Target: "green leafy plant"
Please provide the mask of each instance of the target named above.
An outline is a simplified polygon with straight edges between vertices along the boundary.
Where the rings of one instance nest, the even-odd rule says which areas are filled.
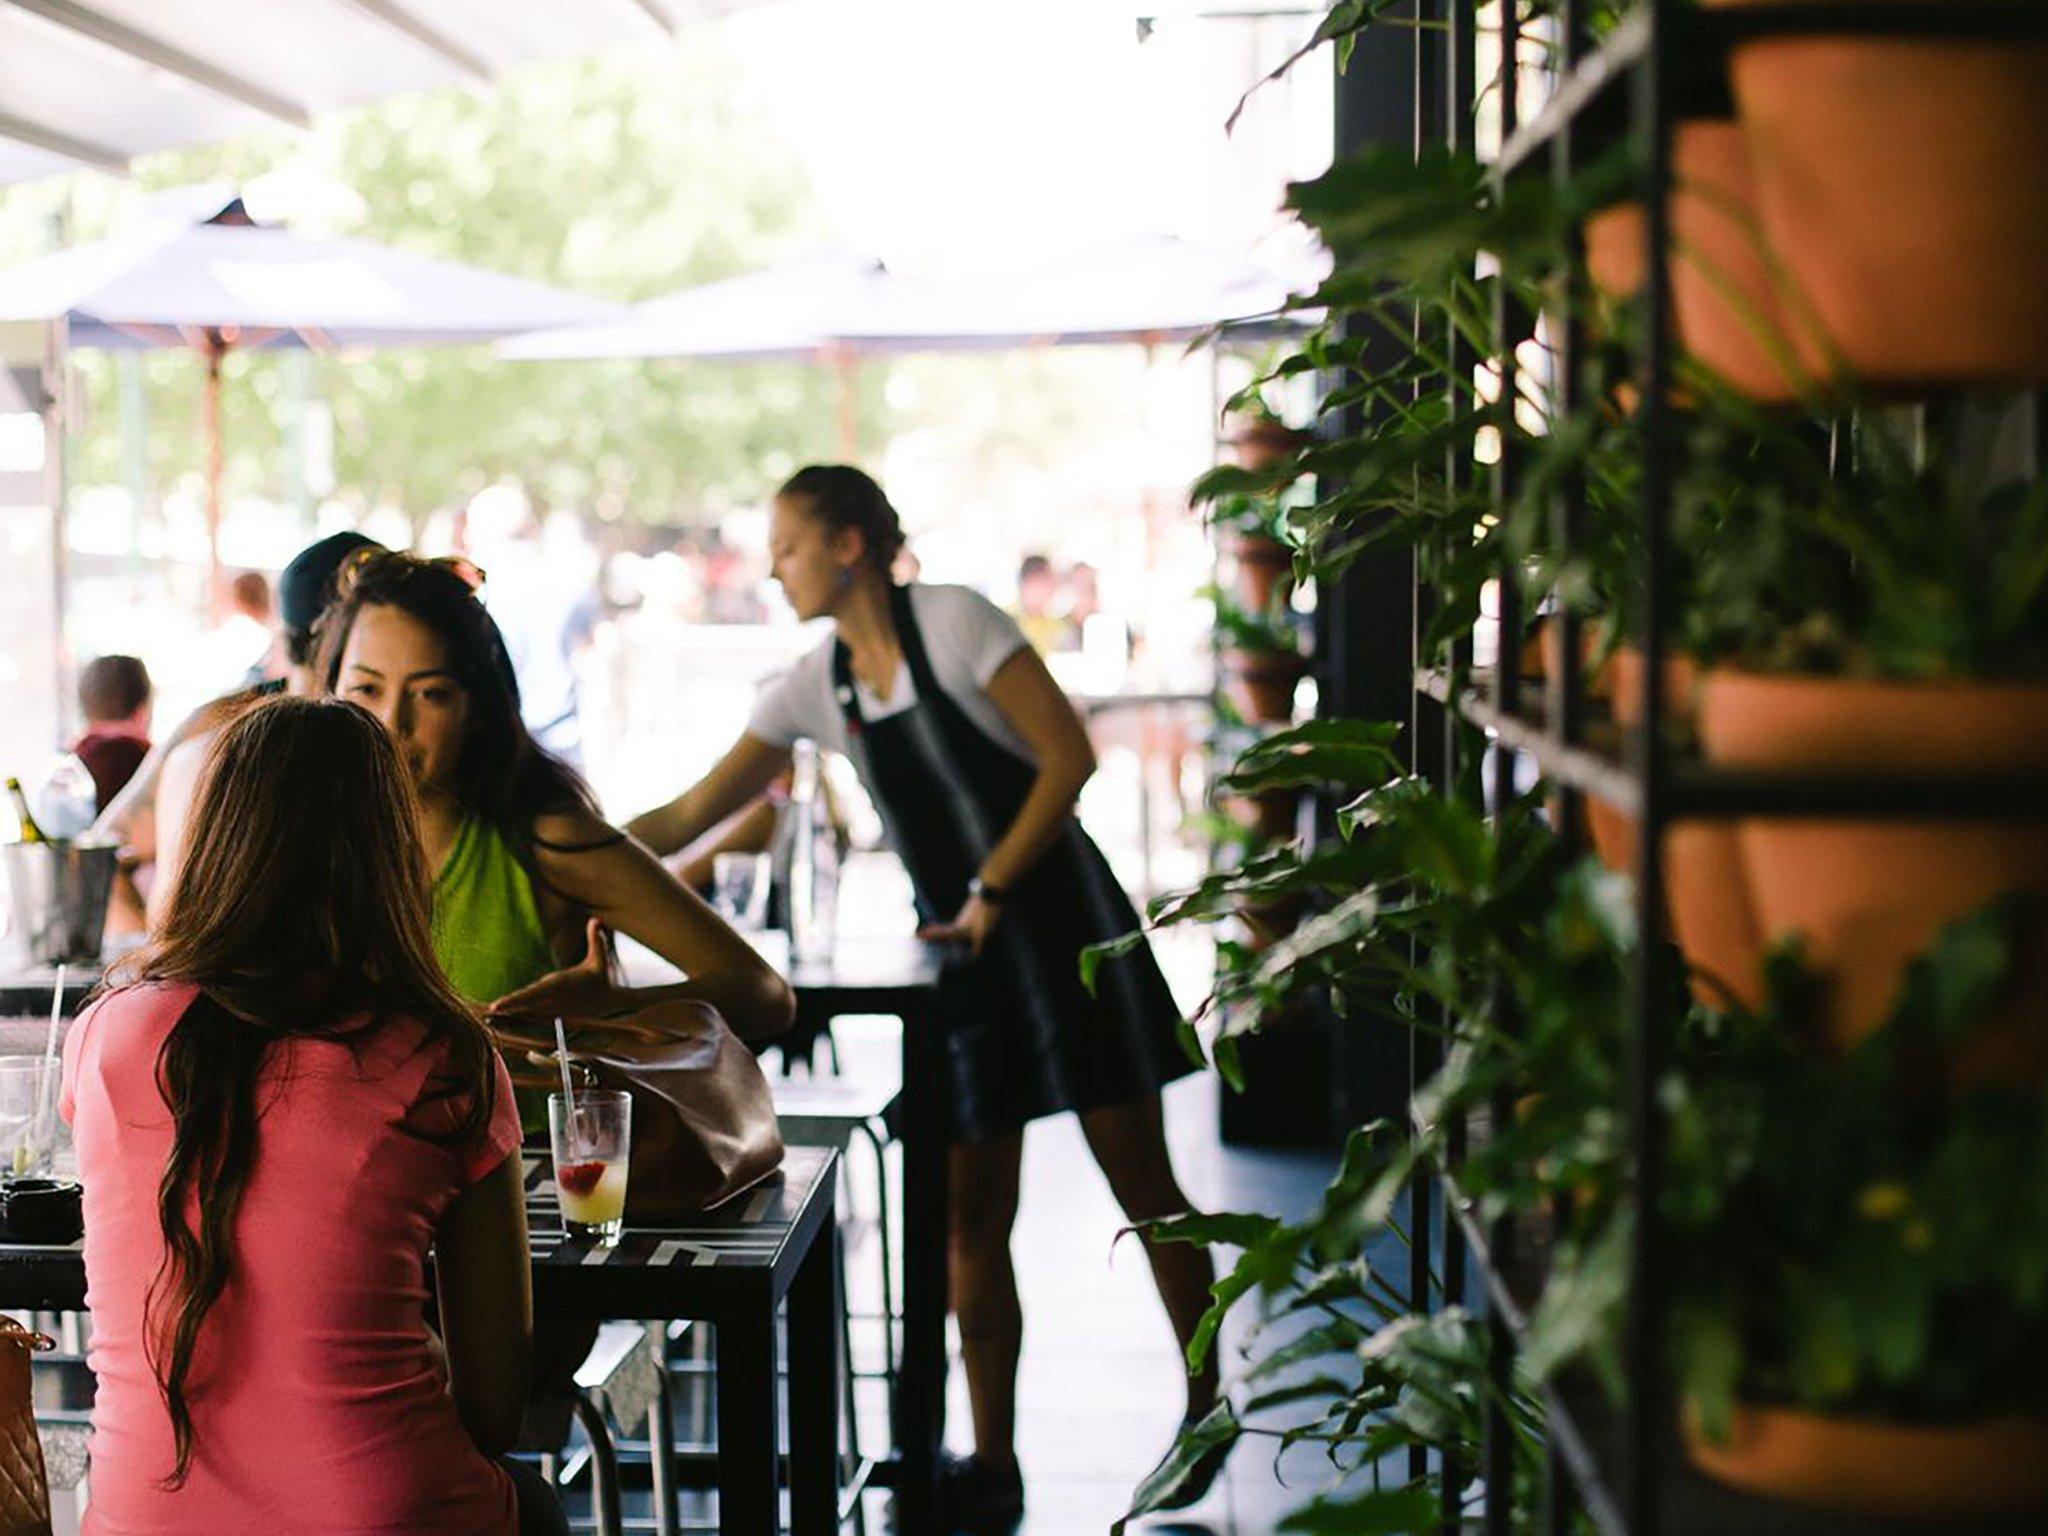
[[[2048,1096],[2039,1081],[1955,1072],[1959,1052],[1993,1026],[2022,941],[2025,902],[2005,901],[1951,926],[1913,966],[1896,1013],[1842,1061],[1822,1053],[1802,1026],[1813,981],[1791,949],[1775,959],[1771,1006],[1760,1016],[1697,1017],[1671,1091],[1673,1176],[1667,1206],[1676,1245],[1675,1349],[1683,1392],[1709,1434],[1721,1433],[1737,1400],[1915,1422],[1953,1422],[2012,1412],[2048,1413],[2048,1387],[2037,1364],[2048,1349]]]
[[[1219,496],[1210,501],[1207,508],[1207,517],[1212,526],[1244,537],[1268,539],[1284,545],[1290,544],[1289,503],[1282,495],[1238,492]]]
[[[1256,655],[1301,655],[1301,637],[1293,617],[1276,603],[1274,611],[1269,613],[1254,612],[1241,605],[1232,594],[1217,586],[1202,588],[1201,594],[1213,604],[1214,628],[1221,648]]]
[[[1484,1326],[1459,1306],[1424,1315],[1412,1306],[1400,1283],[1376,1269],[1361,1251],[1367,1236],[1392,1226],[1401,1162],[1388,1154],[1402,1142],[1380,1125],[1354,1132],[1340,1170],[1313,1216],[1296,1224],[1257,1214],[1186,1215],[1148,1226],[1154,1240],[1234,1245],[1242,1254],[1214,1286],[1214,1301],[1188,1348],[1191,1370],[1207,1359],[1227,1314],[1244,1303],[1256,1310],[1233,1382],[1244,1400],[1241,1410],[1226,1403],[1185,1434],[1175,1453],[1134,1493],[1132,1508],[1114,1530],[1171,1499],[1209,1448],[1239,1440],[1264,1441],[1278,1458],[1301,1444],[1321,1447],[1327,1471],[1323,1487],[1278,1527],[1283,1532],[1353,1536],[1431,1530],[1438,1518],[1441,1496],[1435,1474],[1413,1475],[1406,1454],[1413,1447],[1448,1453],[1475,1465],[1481,1449],[1488,1403],[1498,1401],[1511,1434],[1512,1493],[1525,1514],[1534,1510],[1542,1461],[1533,1402],[1521,1389],[1497,1397],[1486,1371]]]
[[[1689,573],[1679,634],[1699,658],[1759,668],[1914,678],[2038,677],[2048,673],[2048,481],[1989,480],[1970,471],[1950,452],[1919,453],[1894,422],[1868,415],[1854,421],[1847,449],[1831,456],[1827,439],[1810,428],[1723,416],[1698,418],[1676,501],[1676,533]]]

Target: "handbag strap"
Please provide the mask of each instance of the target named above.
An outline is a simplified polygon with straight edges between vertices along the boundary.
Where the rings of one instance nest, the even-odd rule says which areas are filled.
[[[56,1341],[49,1336],[38,1331],[29,1330],[11,1316],[0,1315],[0,1340],[17,1345],[30,1352],[43,1352],[55,1349]]]
[[[485,1020],[485,1028],[493,1044],[505,1058],[508,1075],[515,1088],[536,1091],[559,1090],[560,1072],[549,1072],[526,1059],[527,1052],[543,1052],[553,1056],[557,1043],[551,1038],[507,1028],[495,1020]],[[572,1051],[569,1069],[583,1078],[586,1086],[592,1075],[590,1067],[577,1060]]]

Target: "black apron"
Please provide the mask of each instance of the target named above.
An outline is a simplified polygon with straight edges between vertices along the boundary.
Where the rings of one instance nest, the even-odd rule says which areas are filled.
[[[1132,931],[1140,921],[1099,849],[1070,815],[1054,845],[1010,888],[980,958],[948,969],[940,997],[947,1030],[956,1141],[996,1140],[1036,1118],[1136,1101],[1196,1068],[1176,1038],[1181,1016],[1148,945],[1100,966],[1092,995],[1078,977],[1080,950]],[[966,900],[969,882],[1018,814],[1036,777],[1036,768],[987,734],[938,685],[905,587],[891,593],[892,613],[917,700],[908,708],[869,723],[861,714],[845,644],[835,645],[832,669],[835,696],[845,718],[848,745],[912,881],[922,920],[949,922]]]

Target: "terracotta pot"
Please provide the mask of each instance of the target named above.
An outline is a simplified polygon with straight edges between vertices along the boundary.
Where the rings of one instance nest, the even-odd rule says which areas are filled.
[[[1672,937],[1686,957],[1694,996],[1712,1006],[1733,1002],[1752,1009],[1762,1001],[1758,975],[1764,942],[1748,900],[1735,825],[1729,821],[1682,821],[1667,827],[1663,845],[1665,905]],[[1587,797],[1588,833],[1598,856],[1608,868],[1633,874],[1639,854],[1636,820],[1603,799]],[[1627,731],[1643,719],[1645,667],[1640,651],[1631,646],[1616,650],[1606,667],[1616,720]],[[1691,657],[1680,654],[1665,658],[1664,694],[1669,718],[1691,719],[1699,673]]]
[[[1285,544],[1262,535],[1236,534],[1227,546],[1236,568],[1237,601],[1248,611],[1262,614],[1271,612],[1280,596],[1292,587],[1293,555]]]
[[[1235,460],[1241,468],[1256,473],[1276,467],[1305,447],[1312,439],[1312,434],[1288,427],[1270,417],[1248,416],[1238,420],[1228,440]]]
[[[1251,830],[1263,841],[1276,843],[1296,836],[1300,792],[1293,789],[1274,789],[1247,796],[1233,796],[1224,802],[1225,813],[1238,824]]]
[[[1948,924],[2017,889],[2048,889],[2048,813],[2038,822],[1969,821],[1959,808],[1944,820],[1817,818],[1746,819],[1735,825],[1746,889],[1762,937],[1803,934],[1809,960],[1829,982],[1824,1012],[1828,1037],[1840,1048],[1850,1047],[1891,1014],[1905,968]],[[1700,685],[1699,726],[1706,759],[1723,767],[1813,773],[2048,773],[2048,684],[1920,683],[1754,674],[1716,669]],[[2048,993],[2035,978],[2026,978],[2009,1008],[2025,1025],[2023,1057],[2037,1061],[2048,1049]],[[2032,947],[2048,947],[2048,922]]]
[[[1522,677],[1541,686],[1561,669],[1563,664],[1562,631],[1549,615],[1539,615],[1525,636],[1521,653]],[[1582,623],[1579,633],[1580,671],[1583,696],[1590,700],[1605,700],[1610,692],[1611,669],[1607,666],[1594,667],[1593,658],[1601,640],[1591,624]]]
[[[1641,290],[1647,274],[1645,212],[1642,202],[1632,200],[1607,207],[1587,217],[1581,231],[1589,279],[1596,291],[1613,300],[1626,300]]]
[[[1735,124],[1703,121],[1680,124],[1674,135],[1674,172],[1678,188],[1671,210],[1671,238],[1678,254],[1670,272],[1673,309],[1679,340],[1691,357],[1732,387],[1758,400],[1784,402],[1795,398],[1809,377],[1789,336],[1765,240],[1746,141]]]
[[[2008,1417],[1955,1426],[1918,1426],[1829,1416],[1776,1408],[1737,1408],[1726,1444],[1709,1443],[1689,1415],[1685,1425],[1686,1451],[1690,1462],[1709,1477],[1746,1492],[1847,1513],[1925,1521],[1959,1521],[2048,1512],[2048,1419]]]
[[[1261,954],[1292,933],[1309,911],[1306,900],[1293,898],[1287,900],[1259,903],[1242,903],[1236,909],[1237,915],[1244,928],[1244,947],[1254,954]]]
[[[1673,194],[1669,217],[1671,297],[1678,342],[1690,356],[1735,388],[1759,400],[1782,402],[1795,398],[1806,376],[1787,335],[1762,231],[1746,144],[1736,124],[1699,120],[1678,124],[1673,136]],[[1603,210],[1586,220],[1583,232],[1589,276],[1597,290],[1616,300],[1639,292],[1646,277],[1644,209],[1632,201]]]
[[[2048,45],[2037,41],[1787,36],[1746,41],[1732,51],[1732,86],[1752,163],[1766,238],[1789,283],[1785,303],[1806,368],[1825,377],[1844,369],[1865,386],[1910,389],[1946,383],[2048,378],[2048,199],[2038,195],[2048,179]]]
[[[1228,651],[1222,656],[1226,694],[1241,716],[1252,723],[1279,724],[1292,721],[1295,687],[1308,670],[1305,657],[1286,653]]]

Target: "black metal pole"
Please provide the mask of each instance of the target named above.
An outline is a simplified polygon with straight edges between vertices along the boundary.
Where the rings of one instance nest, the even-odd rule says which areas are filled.
[[[1634,83],[1633,112],[1645,159],[1641,188],[1645,212],[1645,337],[1638,422],[1642,447],[1643,617],[1639,641],[1644,658],[1643,713],[1628,748],[1639,779],[1640,814],[1636,872],[1639,934],[1627,1079],[1633,1155],[1635,1232],[1624,1343],[1629,1397],[1623,1421],[1624,1511],[1630,1531],[1646,1536],[1659,1529],[1661,1472],[1671,1427],[1663,1356],[1665,1264],[1659,1205],[1664,1159],[1664,1121],[1657,1089],[1667,1060],[1661,861],[1665,811],[1665,766],[1662,746],[1668,522],[1674,451],[1668,418],[1671,339],[1667,271],[1671,112],[1668,90],[1673,14],[1672,0],[1649,0],[1650,48]]]

